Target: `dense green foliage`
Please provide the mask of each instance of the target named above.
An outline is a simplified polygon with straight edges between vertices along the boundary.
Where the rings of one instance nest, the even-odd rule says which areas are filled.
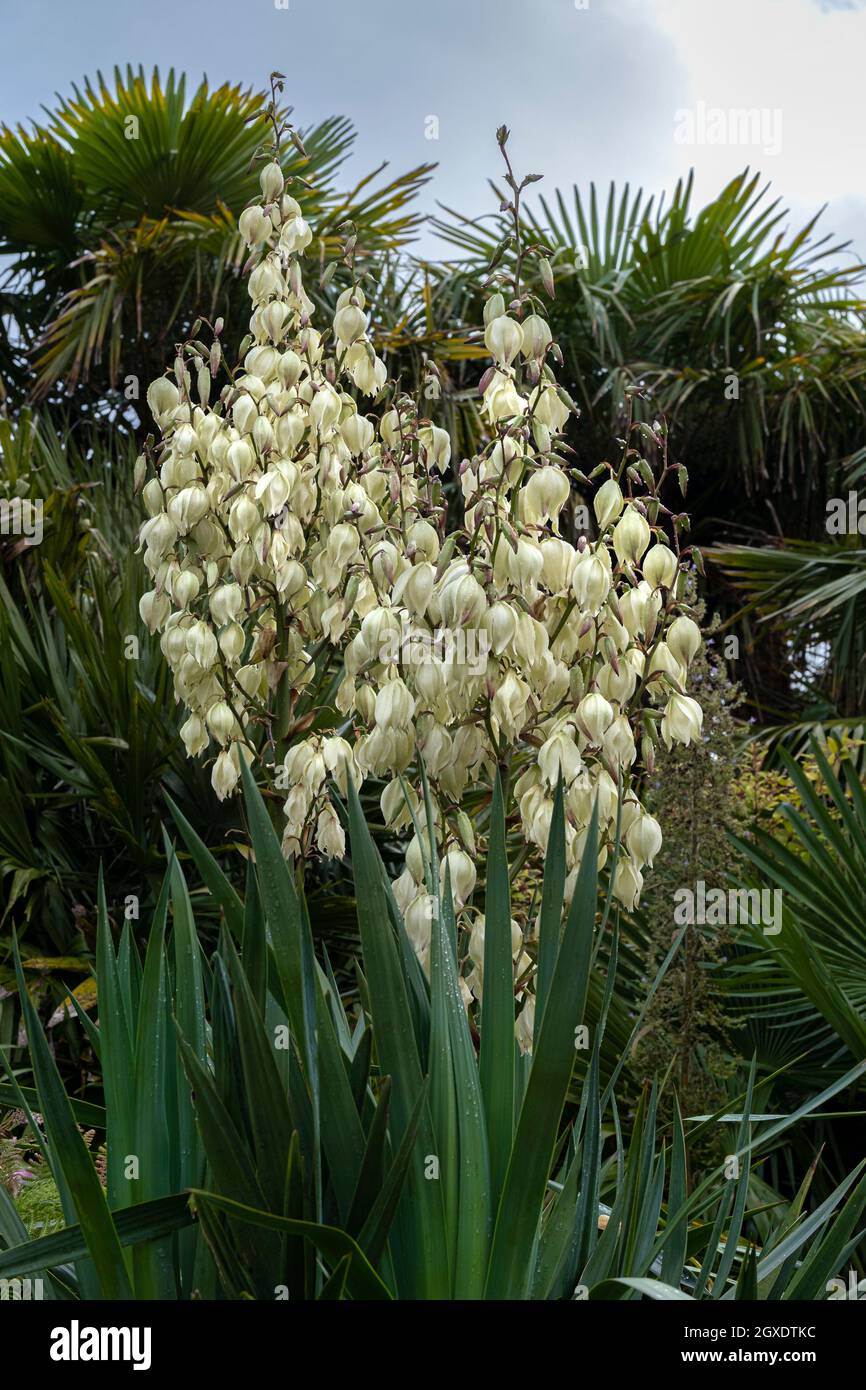
[[[0,1188],[1,1275],[41,1273],[53,1297],[187,1298],[193,1296],[390,1299],[409,1298],[816,1298],[850,1253],[866,1197],[866,1179],[856,1169],[807,1217],[804,1206],[811,1174],[791,1202],[768,1206],[752,1196],[753,1153],[763,1162],[797,1115],[756,1129],[750,1122],[755,1069],[749,1076],[731,1158],[688,1191],[688,1136],[678,1115],[660,1133],[656,1087],[644,1091],[626,1137],[607,1138],[607,1115],[616,1116],[615,1076],[602,1088],[598,1069],[604,1016],[582,1061],[579,1100],[560,1129],[598,938],[617,926],[597,912],[593,851],[586,856],[564,925],[560,909],[565,872],[563,808],[559,796],[546,866],[540,949],[547,959],[531,1054],[521,1054],[514,1038],[509,889],[501,795],[494,798],[486,909],[484,1039],[477,1055],[459,992],[450,885],[436,899],[430,986],[409,943],[354,792],[348,810],[364,958],[360,1008],[346,1011],[326,962],[316,960],[304,904],[252,778],[245,772],[247,815],[256,861],[242,902],[185,819],[176,812],[181,834],[223,916],[223,936],[210,962],[201,951],[181,863],[172,857],[142,960],[128,924],[115,944],[103,896],[100,905],[98,964],[100,1023],[85,1024],[102,1068],[105,1109],[69,1102],[32,1006],[23,995],[33,1086],[22,1086],[9,1068],[0,1099],[43,1117],[31,1126],[57,1186],[68,1225],[33,1241],[9,1197]],[[75,1120],[91,1121],[106,1132],[108,1159],[104,1188]],[[811,1102],[820,1105],[847,1084],[844,1076]],[[615,966],[606,973],[605,1004],[615,986]]]

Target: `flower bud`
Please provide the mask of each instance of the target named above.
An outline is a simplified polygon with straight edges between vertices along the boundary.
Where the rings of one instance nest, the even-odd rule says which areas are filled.
[[[457,845],[452,845],[448,850],[440,868],[440,889],[444,893],[446,864],[449,872],[451,889],[455,906],[458,911],[464,907],[474,891],[477,875],[473,861],[466,851]]]
[[[210,741],[204,722],[197,714],[192,714],[180,728],[180,734],[189,757],[199,756],[207,747]]]
[[[646,520],[634,506],[629,505],[615,527],[613,533],[613,548],[620,563],[638,565],[650,541],[650,529]]]
[[[160,629],[168,617],[171,610],[171,604],[167,594],[154,591],[148,591],[142,595],[139,604],[140,615],[148,630],[152,634]]]
[[[579,724],[592,744],[599,745],[606,731],[613,721],[614,715],[612,707],[604,697],[595,691],[582,698],[576,712]]]
[[[643,882],[643,876],[634,861],[627,855],[622,855],[618,861],[614,878],[613,893],[619,902],[629,911],[633,911],[639,900]]]
[[[658,822],[649,814],[640,814],[632,821],[625,833],[625,842],[629,852],[640,869],[647,865],[653,868],[653,862],[662,845],[662,833]]]
[[[361,309],[350,303],[337,310],[333,320],[335,333],[340,342],[347,346],[352,344],[362,337],[366,329],[366,318]]]
[[[240,772],[228,750],[223,750],[217,758],[212,771],[211,782],[219,800],[225,800],[233,791],[239,780]]]
[[[541,358],[552,339],[550,327],[544,319],[537,315],[530,315],[522,324],[522,338],[521,351],[523,356],[527,358]]]
[[[677,574],[678,564],[676,555],[667,546],[660,544],[656,544],[651,547],[644,559],[642,568],[644,577],[653,589],[664,587],[668,589],[672,588]]]
[[[375,718],[377,727],[383,730],[393,729],[398,730],[404,729],[410,723],[415,707],[415,702],[407,687],[401,679],[397,678],[383,685],[376,696],[375,705]]]
[[[535,524],[551,519],[556,521],[562,508],[568,500],[570,493],[569,481],[565,474],[554,465],[546,465],[533,472],[523,490],[523,513],[525,521]]]
[[[209,709],[206,716],[206,724],[220,744],[225,745],[235,726],[235,717],[229,705],[224,701],[217,700]]]
[[[593,506],[599,530],[603,531],[620,516],[624,505],[623,495],[616,479],[611,477],[600,487],[594,499]]]
[[[181,608],[187,608],[196,598],[200,589],[200,579],[193,570],[184,570],[176,577],[172,585],[172,596],[175,603]]]
[[[227,662],[233,666],[241,657],[246,643],[246,637],[243,629],[238,623],[230,623],[221,630],[219,637],[219,646]]]
[[[284,178],[280,164],[274,161],[264,166],[260,173],[260,185],[263,196],[268,203],[275,202],[283,192],[284,184]]]
[[[669,749],[673,743],[680,743],[687,746],[693,741],[697,741],[702,733],[703,712],[699,704],[693,698],[675,693],[669,698],[661,723],[661,730],[665,745]]]
[[[683,668],[687,668],[701,647],[701,638],[700,631],[696,623],[684,614],[674,620],[667,632],[666,638],[668,646],[675,658]]]
[[[267,240],[273,231],[272,223],[260,206],[256,205],[244,210],[240,215],[238,224],[241,237],[249,247],[261,244]]]

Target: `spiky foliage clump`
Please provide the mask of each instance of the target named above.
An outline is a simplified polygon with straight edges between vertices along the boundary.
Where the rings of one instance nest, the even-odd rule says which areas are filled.
[[[687,1190],[688,1153],[697,1131],[685,1132],[675,1107],[669,1147],[660,1137],[657,1088],[646,1088],[624,1136],[614,1090],[625,1060],[605,1086],[599,1076],[600,1049],[617,970],[602,971],[604,1006],[578,1069],[575,1044],[597,961],[598,936],[617,924],[597,909],[595,816],[567,921],[559,921],[565,873],[563,804],[560,791],[546,864],[539,946],[546,965],[530,1053],[516,1048],[508,878],[501,785],[495,789],[487,875],[484,1003],[474,1031],[457,978],[457,941],[448,878],[441,896],[433,873],[434,944],[429,981],[413,952],[350,782],[348,810],[363,956],[362,999],[347,1011],[325,962],[316,960],[303,900],[245,763],[245,801],[255,859],[243,903],[182,816],[177,825],[227,923],[211,969],[200,952],[181,865],[173,860],[153,920],[142,970],[128,929],[115,949],[103,902],[100,914],[98,1043],[104,1071],[104,1109],[64,1098],[36,1012],[21,990],[34,1088],[45,1126],[43,1148],[63,1194],[65,1231],[33,1240],[0,1187],[0,1277],[44,1272],[47,1295],[67,1298],[406,1299],[821,1299],[860,1239],[866,1179],[857,1167],[818,1209],[810,1210],[810,1171],[791,1202],[756,1211],[749,1199],[766,1159],[796,1122],[797,1114],[765,1123],[754,1115],[754,1068],[730,1107],[738,1113],[730,1142],[739,1165],[735,1182],[718,1166]],[[84,1109],[109,1136],[105,1188],[76,1121]],[[577,1114],[565,1106],[570,1078],[581,1070]],[[812,1098],[817,1109],[850,1082],[844,1076]],[[437,860],[433,814],[427,817],[431,863]],[[18,1085],[8,1069],[0,1105]],[[640,1010],[626,1054],[644,1024]],[[126,1171],[129,1153],[141,1159],[135,1172]]]

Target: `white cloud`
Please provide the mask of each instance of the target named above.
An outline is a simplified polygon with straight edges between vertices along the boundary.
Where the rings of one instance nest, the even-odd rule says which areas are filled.
[[[747,162],[759,167],[788,198],[818,203],[859,193],[866,143],[862,114],[862,70],[866,44],[866,9],[823,10],[812,0],[727,0],[722,4],[691,0],[655,0],[654,9],[660,29],[672,40],[681,62],[670,89],[674,107],[693,106],[698,100],[719,108],[767,108],[781,112],[782,132],[781,152],[769,158],[749,147],[707,146],[695,160],[702,187],[717,187]]]

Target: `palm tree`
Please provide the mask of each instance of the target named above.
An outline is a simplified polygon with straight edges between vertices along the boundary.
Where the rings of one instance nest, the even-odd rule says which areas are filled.
[[[57,105],[42,125],[0,131],[0,252],[7,264],[0,290],[0,388],[9,410],[26,398],[35,372],[36,395],[50,400],[76,393],[78,409],[102,417],[111,391],[123,405],[123,379],[134,375],[144,388],[192,326],[185,306],[214,319],[244,305],[237,291],[244,253],[235,229],[237,216],[257,189],[256,157],[265,136],[268,94],[227,84],[211,90],[205,79],[189,97],[185,77],[170,71],[165,79],[129,68],[115,71],[112,89],[100,74]],[[401,247],[412,239],[421,217],[410,204],[433,167],[426,164],[397,177],[379,181],[380,167],[343,193],[337,179],[355,138],[350,121],[335,116],[303,132],[283,160],[287,175],[298,176],[291,186],[320,241],[315,249],[323,262],[339,253],[341,224],[352,222],[360,254]]]
[[[625,388],[640,386],[644,419],[662,413],[668,420],[673,451],[690,473],[689,506],[701,535],[723,521],[754,521],[755,499],[769,498],[793,535],[823,517],[825,481],[834,464],[859,446],[866,403],[866,305],[857,286],[864,267],[839,261],[847,247],[814,235],[817,216],[795,233],[785,232],[786,212],[746,170],[700,211],[692,206],[692,177],[678,183],[669,202],[611,185],[605,202],[592,184],[587,199],[575,188],[570,202],[559,192],[521,216],[526,238],[548,246],[556,298],[544,301],[571,380],[564,383],[583,407],[580,446],[592,460],[608,456],[625,420]],[[506,211],[474,222],[447,208],[434,225],[458,255],[445,274],[467,287],[501,250],[500,269],[514,254]],[[511,195],[492,185],[501,202]]]

